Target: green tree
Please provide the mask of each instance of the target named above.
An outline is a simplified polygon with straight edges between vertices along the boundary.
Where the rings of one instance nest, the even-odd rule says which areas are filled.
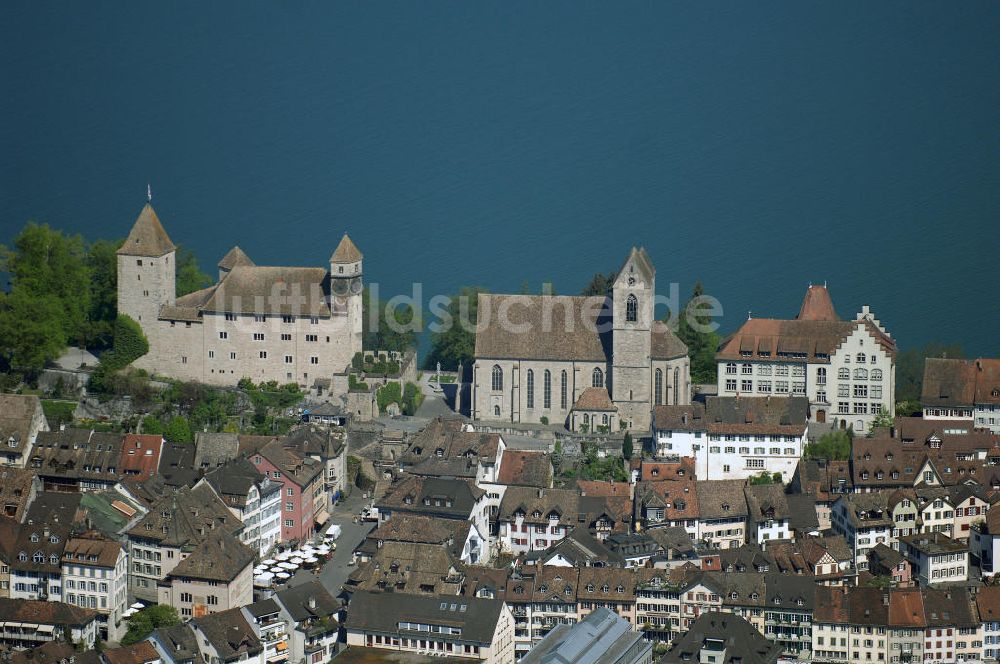
[[[16,285],[10,294],[0,294],[0,356],[9,369],[34,377],[51,361],[58,357],[66,345],[67,340],[63,317],[64,310],[61,301],[55,295],[33,294],[26,287]]]
[[[201,270],[196,254],[191,250],[185,247],[178,247],[176,255],[176,293],[178,297],[207,287],[213,283],[212,277]]]
[[[631,460],[633,456],[633,440],[631,434],[628,432],[626,432],[623,442],[623,456],[626,461]]]
[[[769,473],[763,470],[762,472],[749,478],[749,485],[762,485],[783,484],[781,472]]]
[[[128,618],[129,626],[127,632],[121,641],[121,645],[125,646],[134,644],[147,638],[155,629],[179,625],[181,620],[175,607],[163,603],[146,607]]]
[[[188,443],[193,441],[193,437],[189,421],[186,417],[178,415],[170,419],[163,432],[164,437],[170,442],[179,443]]]
[[[487,291],[478,287],[463,287],[459,293],[451,298],[440,323],[441,329],[431,333],[431,350],[425,362],[426,369],[435,368],[439,360],[444,370],[456,370],[459,362],[470,365],[474,357],[475,345],[475,326],[478,321],[478,294]]]
[[[615,270],[605,274],[599,272],[594,274],[590,281],[581,292],[581,296],[609,295],[617,275]]]
[[[879,429],[886,429],[892,427],[894,424],[894,417],[886,410],[881,410],[872,421],[870,426],[869,433],[874,434]]]
[[[390,310],[378,299],[373,298],[367,286],[362,293],[363,327],[363,348],[373,351],[393,351],[404,352],[416,347],[417,339],[417,331],[420,327],[420,320],[415,321],[414,307],[407,305],[394,307]],[[373,321],[372,311],[378,312]]]
[[[720,336],[715,331],[705,331],[705,327],[712,323],[712,317],[707,314],[711,306],[702,301],[704,289],[701,283],[697,281],[691,295],[676,323],[677,336],[687,345],[691,366],[691,378],[694,383],[715,383],[717,374],[715,355],[720,342]],[[698,330],[691,322],[697,323]]]
[[[807,443],[804,452],[805,457],[811,459],[842,460],[847,460],[850,456],[852,440],[850,434],[844,430],[836,430],[822,435],[817,443]]]
[[[69,341],[82,344],[86,342],[88,327],[88,313],[90,309],[90,278],[83,239],[79,236],[67,236],[45,224],[40,225],[30,221],[15,238],[13,251],[6,252],[6,269],[10,274],[13,288],[21,290],[26,296],[34,298],[53,297],[59,302],[61,309],[60,323],[64,338]]]
[[[117,251],[124,240],[98,240],[89,246],[86,260],[90,276],[90,309],[88,313],[89,323],[88,339],[91,344],[100,347],[110,346],[113,341],[113,326],[117,316]]]

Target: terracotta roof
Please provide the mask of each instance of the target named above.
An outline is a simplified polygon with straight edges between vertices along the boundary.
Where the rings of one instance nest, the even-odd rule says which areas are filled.
[[[185,487],[170,492],[151,505],[147,514],[128,533],[129,537],[161,541],[162,546],[193,548],[216,529],[225,530],[231,534],[238,532],[242,529],[242,525],[207,482],[191,488]]]
[[[139,482],[147,480],[158,471],[161,450],[164,440],[161,434],[152,435],[126,434],[123,443],[119,467],[122,474],[127,477],[137,477]]]
[[[972,406],[976,404],[1000,404],[1000,360],[982,358],[974,360],[927,358],[925,362],[921,400],[923,406]]]
[[[148,641],[141,641],[131,645],[105,650],[103,654],[109,664],[147,664],[160,661],[160,656],[152,642]]]
[[[81,663],[81,655],[72,644],[68,644],[61,640],[47,641],[38,647],[22,651],[4,653],[10,658],[3,660],[11,664],[69,664],[72,659],[74,664]],[[97,664],[103,664],[98,653],[93,653]]]
[[[620,569],[603,567],[585,567],[580,570],[577,592],[579,600],[583,602],[596,600],[601,601],[630,602],[635,600],[637,576],[633,570]]]
[[[744,322],[735,333],[723,341],[716,356],[717,360],[788,361],[788,358],[799,358],[803,361],[816,362],[827,362],[847,336],[859,328],[864,328],[872,339],[891,355],[895,355],[896,343],[870,320],[841,321],[829,320],[789,320],[753,318]]]
[[[699,493],[696,487],[696,482],[692,478],[683,480],[665,480],[637,483],[635,490],[635,503],[640,509],[650,507],[664,509],[664,521],[678,520],[697,519],[701,514],[699,503]],[[745,503],[741,500],[741,511],[745,514]]]
[[[90,537],[78,537],[70,538],[66,543],[63,555],[63,561],[72,565],[93,566],[105,568],[114,568],[122,551],[122,545],[117,541],[107,539],[97,536]]]
[[[838,321],[839,319],[835,311],[829,292],[825,286],[815,285],[810,285],[803,300],[797,320]]]
[[[525,523],[548,523],[550,513],[558,513],[560,525],[576,525],[579,514],[579,505],[580,497],[577,491],[566,489],[537,489],[529,487],[510,486],[504,494],[499,507],[498,520],[512,520],[517,512],[523,512]],[[539,513],[538,517],[533,516],[535,512]]]
[[[268,460],[282,472],[283,476],[289,479],[300,487],[306,487],[325,471],[325,466],[319,461],[291,447],[286,447],[280,440],[275,440],[261,448],[259,454]]]
[[[262,645],[254,631],[245,618],[240,607],[210,614],[203,617],[194,619],[193,624],[199,630],[215,649],[221,661],[226,662],[255,658],[263,649]]]
[[[544,452],[526,452],[514,450],[507,450],[503,456],[497,482],[506,485],[514,485],[544,488],[551,488],[553,480],[553,470],[551,460],[548,454]]]
[[[32,496],[32,486],[36,478],[35,473],[29,469],[4,466],[0,470],[0,515],[10,518],[18,522],[22,521],[28,506],[28,502]]]
[[[577,480],[577,486],[581,492],[581,495],[595,497],[610,497],[614,496],[627,497],[631,497],[631,485],[627,482],[619,482],[596,480]]]
[[[234,267],[239,266],[254,266],[255,264],[243,250],[238,246],[234,246],[218,263],[218,268],[225,270],[230,270]]]
[[[281,267],[238,265],[225,275],[203,306],[204,311],[244,314],[289,315],[330,317],[327,270],[323,268],[301,267]]]
[[[117,255],[156,257],[162,256],[175,250],[175,246],[168,236],[151,205],[147,203],[141,211],[128,236],[123,244],[117,251]]]
[[[643,458],[639,467],[640,473],[639,479],[643,481],[658,481],[674,479],[696,479],[695,466],[695,457],[680,457],[679,461],[650,461]]]
[[[573,405],[572,410],[581,411],[617,411],[617,407],[612,402],[605,387],[587,387],[581,394],[577,400]]]
[[[976,596],[976,603],[981,619],[985,622],[996,622],[1000,621],[1000,587],[994,586],[986,586],[979,589]]]
[[[363,255],[345,231],[345,233],[340,242],[330,258],[330,262],[335,264],[340,263],[354,263],[362,260]]]
[[[774,519],[785,519],[789,517],[790,513],[783,486],[779,484],[755,485],[745,487],[744,491],[748,506],[748,518],[753,523],[759,523]]]

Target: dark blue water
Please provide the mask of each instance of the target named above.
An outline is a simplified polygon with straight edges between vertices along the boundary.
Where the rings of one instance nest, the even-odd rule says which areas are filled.
[[[207,269],[237,242],[259,263],[323,264],[345,229],[366,254],[366,275],[391,294],[423,281],[425,296],[477,283],[498,291],[552,280],[558,293],[576,293],[595,271],[615,270],[632,244],[646,245],[657,267],[661,292],[674,280],[685,294],[697,278],[724,303],[727,330],[754,315],[793,316],[808,282],[827,280],[841,316],[869,303],[905,347],[936,340],[962,343],[969,353],[1000,353],[997,267],[1000,205],[1000,3],[991,0],[955,2],[728,2],[695,3],[461,2],[224,2],[7,3],[0,23],[0,242],[7,242],[27,219],[36,219],[91,238],[125,236],[152,182],[155,206],[175,242],[195,248]]]

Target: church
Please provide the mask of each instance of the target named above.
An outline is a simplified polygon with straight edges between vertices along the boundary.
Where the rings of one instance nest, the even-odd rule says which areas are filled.
[[[362,324],[363,256],[346,233],[330,257],[328,267],[286,267],[258,266],[237,246],[218,263],[218,281],[210,287],[178,297],[175,285],[175,248],[152,206],[145,204],[122,247],[117,251],[118,311],[136,320],[149,341],[149,352],[132,364],[153,374],[223,386],[234,385],[244,376],[258,382],[296,383],[304,388],[327,385],[335,373],[343,374],[356,353],[362,351]]]
[[[502,295],[482,293],[478,297],[478,315],[472,383],[471,412],[473,419],[483,421],[564,425],[573,431],[588,432],[649,431],[653,406],[670,404],[685,405],[691,401],[690,368],[687,348],[666,324],[654,318],[655,270],[645,250],[633,248],[618,273],[608,296]]]

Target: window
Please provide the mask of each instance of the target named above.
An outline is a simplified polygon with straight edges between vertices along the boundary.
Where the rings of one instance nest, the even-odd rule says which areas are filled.
[[[654,386],[654,404],[657,405],[663,404],[662,394],[663,396],[663,373],[661,369],[657,368],[655,371]]]
[[[230,352],[230,359],[232,360],[236,360],[237,358],[237,353],[235,352]]]
[[[744,375],[752,375],[753,371],[753,364],[743,364],[741,367],[741,373]]]
[[[604,376],[602,370],[599,368],[595,367],[592,373],[592,386],[599,388],[604,386]]]
[[[284,356],[284,360],[285,364],[292,364],[293,362],[293,356],[289,355],[285,355],[287,356]]]
[[[286,519],[284,522],[284,526],[290,528],[294,526],[294,521],[291,519]]]
[[[737,381],[734,379],[727,379],[725,383],[725,389],[728,391],[735,391],[737,388]]]
[[[208,353],[208,357],[209,359],[213,359],[215,357],[214,352],[214,350],[209,350]]]
[[[497,406],[494,406],[494,415],[498,417],[501,415],[501,409],[499,405],[495,405]]]
[[[281,318],[282,318],[282,322],[286,324],[291,324],[295,321],[294,320],[293,316],[289,315],[282,315]]]
[[[634,295],[630,294],[626,301],[626,322],[636,322],[638,317],[638,304],[637,299]]]
[[[502,370],[498,365],[494,365],[492,369],[492,391],[501,391],[503,388],[503,374]]]
[[[752,387],[753,381],[751,380],[741,380],[741,391],[748,392],[752,391]]]
[[[842,397],[845,398],[850,396],[850,385],[848,384],[842,383],[838,385],[838,397]]]
[[[842,402],[838,402],[838,414],[849,414],[849,402],[840,401]]]
[[[527,400],[527,408],[530,409],[534,407],[534,375],[533,370],[529,369],[527,372],[527,376],[526,380],[527,384],[526,388]]]
[[[789,384],[787,380],[780,381],[775,381],[775,392],[781,394],[787,394],[789,389]]]
[[[737,367],[735,363],[730,362],[726,364],[726,374],[732,375],[737,373]]]
[[[857,353],[856,358],[857,363],[865,363],[866,361],[866,357],[864,353]]]
[[[843,367],[838,370],[838,380],[845,380],[849,379],[850,375],[849,369]]]
[[[319,361],[319,360],[318,356],[311,356],[310,359],[310,364],[314,365],[318,365]]]
[[[228,321],[236,321],[236,314],[234,313],[226,313],[225,316],[225,320]]]
[[[192,594],[187,592],[182,592],[180,595],[180,601],[184,603],[191,603],[193,599]]]
[[[293,336],[289,333],[282,333],[281,336],[281,340],[284,341],[291,341]]]
[[[253,340],[256,341],[264,341],[265,338],[263,333],[253,333]]]
[[[763,393],[768,393],[772,392],[771,381],[766,381],[762,380],[758,382],[757,387],[757,391]]]
[[[229,338],[228,337],[228,332],[226,331],[220,331],[219,334],[219,338],[224,340]]]
[[[853,393],[855,398],[867,398],[868,394],[868,385],[854,385],[853,389]]]
[[[267,351],[260,351],[259,354],[259,358],[262,359],[267,359]]]
[[[854,370],[853,376],[855,380],[867,380],[868,376],[868,371],[861,367],[859,367]]]
[[[882,374],[883,373],[881,369],[873,369],[870,374],[870,381],[882,381]]]
[[[818,385],[825,385],[827,381],[827,372],[826,368],[821,367],[817,369],[816,381]]]
[[[254,317],[254,322],[256,322],[261,323],[266,322],[266,316],[264,315],[259,315],[255,314]]]
[[[318,335],[312,334],[306,334],[305,337],[306,342],[317,342],[318,340]]]
[[[543,376],[543,407],[547,409],[551,408],[551,373],[549,370],[545,370]]]
[[[294,511],[294,503],[289,501],[285,503],[285,511],[291,512]]]
[[[568,380],[567,373],[564,369],[561,373],[561,408],[565,410],[567,408]]]

